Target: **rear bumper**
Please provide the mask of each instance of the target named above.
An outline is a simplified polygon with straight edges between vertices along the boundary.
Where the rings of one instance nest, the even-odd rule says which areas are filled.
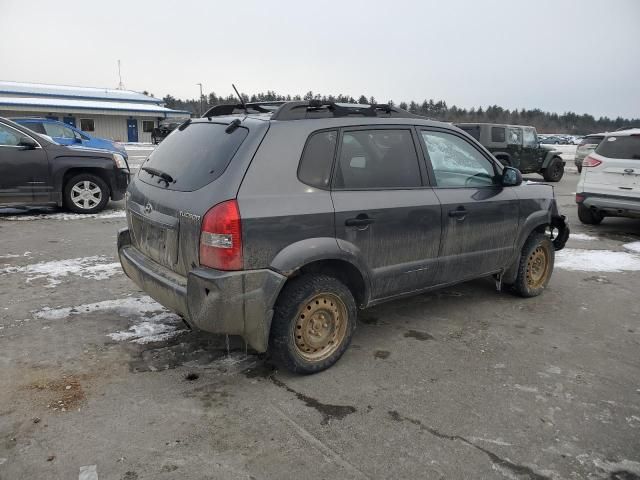
[[[177,274],[146,257],[132,245],[128,229],[122,229],[118,235],[118,253],[123,270],[140,288],[161,304],[182,316],[190,326],[213,333],[241,335],[258,352],[266,352],[273,310],[273,306],[286,277],[267,269],[232,272],[221,271],[205,268],[198,268],[191,271],[186,278]]]
[[[581,204],[588,208],[596,210],[608,216],[615,216],[636,218],[640,218],[640,198],[636,199],[631,197],[612,196],[587,193],[579,193],[584,199]]]

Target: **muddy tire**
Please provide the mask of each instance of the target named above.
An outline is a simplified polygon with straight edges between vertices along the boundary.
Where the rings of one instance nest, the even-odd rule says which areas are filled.
[[[285,285],[277,300],[270,332],[269,349],[272,360],[277,364],[294,373],[309,374],[319,372],[328,368],[338,361],[350,344],[356,325],[357,310],[354,298],[350,290],[341,282],[334,277],[318,274],[306,274],[292,280]]]
[[[98,176],[87,173],[81,173],[71,178],[65,183],[63,191],[63,199],[65,207],[69,210],[76,213],[90,214],[98,212],[104,209],[109,200],[110,195],[110,191],[108,186],[104,180]]]
[[[555,250],[552,242],[546,235],[535,232],[525,242],[519,262],[516,280],[512,287],[517,294],[523,297],[532,297],[540,295],[547,286],[553,271],[555,256]]]
[[[594,211],[590,209],[582,204],[578,204],[578,217],[580,221],[584,224],[591,225],[597,225],[601,223],[604,218],[602,214]]]
[[[543,176],[546,181],[551,182],[559,182],[562,178],[564,174],[564,166],[561,158],[555,156],[551,161],[547,167],[543,172]]]

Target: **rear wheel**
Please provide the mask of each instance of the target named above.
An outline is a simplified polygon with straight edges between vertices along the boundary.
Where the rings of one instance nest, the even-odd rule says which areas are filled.
[[[315,373],[326,369],[335,364],[349,346],[356,324],[357,309],[352,293],[343,283],[332,277],[325,275],[308,274],[291,280],[284,288],[277,301],[270,333],[269,350],[274,361],[292,372],[307,374]]]
[[[601,223],[604,218],[602,214],[589,208],[582,204],[578,204],[578,217],[580,221],[584,224],[591,225],[597,225]]]
[[[551,161],[547,167],[543,172],[543,176],[546,181],[553,182],[558,182],[562,179],[564,172],[564,166],[561,158],[555,156]]]
[[[578,165],[577,168],[579,174],[580,174],[582,170],[582,166],[580,165]]]
[[[73,212],[89,214],[98,212],[104,209],[109,199],[110,193],[109,188],[104,180],[95,175],[87,173],[82,173],[73,177],[66,182],[63,193],[65,207]]]
[[[532,297],[540,295],[546,287],[551,277],[553,269],[555,257],[555,250],[549,237],[541,233],[535,232],[527,239],[524,245],[519,263],[516,281],[512,286],[516,293],[524,297]]]

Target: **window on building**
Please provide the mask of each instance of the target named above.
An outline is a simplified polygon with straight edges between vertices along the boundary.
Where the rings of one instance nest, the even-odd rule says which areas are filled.
[[[155,121],[151,120],[143,120],[142,124],[143,128],[143,132],[147,133],[151,133],[155,127]]]
[[[80,119],[80,128],[82,131],[89,132],[94,132],[95,130],[94,120],[92,119]]]
[[[328,185],[337,141],[337,130],[318,132],[310,136],[303,153],[298,172],[299,179],[306,184],[320,188],[326,188]]]
[[[491,138],[492,142],[501,143],[505,142],[506,138],[505,129],[504,127],[492,127],[491,132]]]
[[[437,185],[441,187],[466,187],[473,188],[489,186],[493,185],[497,179],[493,164],[474,147],[465,140],[457,136],[443,132],[429,131],[423,131],[422,136],[427,147],[430,161],[432,165]]]
[[[399,130],[385,129],[383,130],[369,130],[349,131],[344,133],[339,161],[335,176],[335,187],[341,189],[371,189],[404,188],[418,187],[422,185],[417,154],[410,130]]]

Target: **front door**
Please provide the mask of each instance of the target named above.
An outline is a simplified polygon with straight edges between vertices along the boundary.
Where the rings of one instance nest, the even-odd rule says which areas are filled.
[[[442,219],[443,231],[440,249],[440,268],[437,283],[444,284],[477,277],[503,269],[513,251],[518,227],[519,204],[514,189],[502,187],[496,165],[465,138],[454,133],[436,130],[424,129],[421,134],[436,184],[435,192],[442,206]]]
[[[539,147],[536,131],[533,127],[523,127],[523,144],[519,170],[525,173],[535,173],[541,170],[544,159],[544,154],[546,150]]]
[[[70,125],[74,127],[76,127],[76,121],[75,117],[63,117],[63,121],[65,124]]]
[[[127,119],[128,142],[132,143],[134,142],[138,142],[138,127],[137,120],[135,119]]]
[[[417,138],[411,128],[398,128],[370,127],[344,130],[335,169],[332,196],[334,205],[336,234],[340,247],[357,255],[369,270],[372,299],[380,299],[403,293],[421,289],[432,285],[434,281],[441,233],[440,220],[440,204],[432,189],[425,184],[426,172],[418,157],[416,146]]]
[[[45,151],[40,147],[30,149],[20,146],[21,138],[28,136],[0,122],[0,205],[26,204],[38,201],[48,201],[50,181],[47,157]]]

